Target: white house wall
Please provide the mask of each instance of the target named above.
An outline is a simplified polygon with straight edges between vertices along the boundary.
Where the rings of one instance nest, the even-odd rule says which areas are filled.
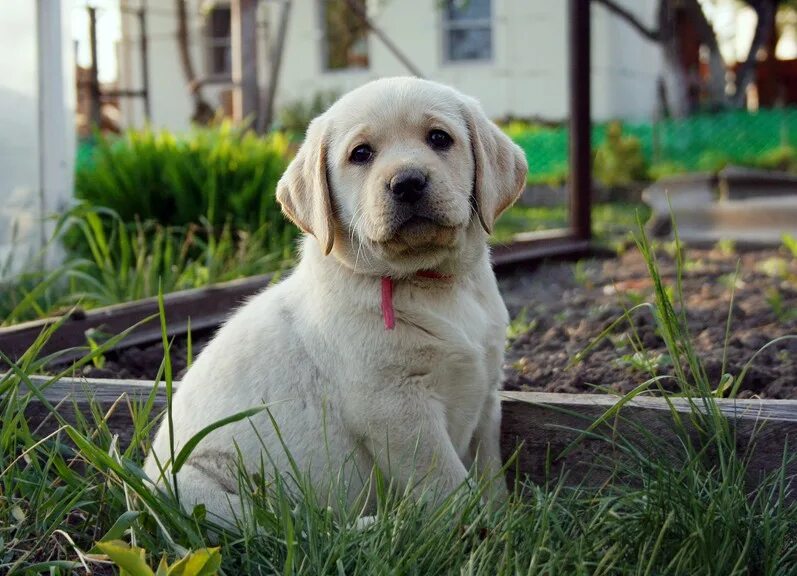
[[[567,4],[565,0],[493,0],[493,58],[488,62],[450,64],[443,62],[440,0],[369,0],[369,16],[428,78],[451,84],[479,98],[490,116],[539,117],[559,121],[567,116],[568,87]],[[602,7],[594,5],[592,35],[593,117],[598,121],[612,118],[651,119],[656,109],[656,79],[662,69],[658,48]],[[319,0],[293,0],[277,97],[277,106],[310,98],[319,91],[345,92],[373,78],[409,73],[374,34],[369,35],[369,70],[323,71],[321,42],[323,37]],[[177,26],[172,2],[149,2],[159,12],[149,17],[151,102],[154,125],[180,130],[188,127],[192,104],[186,89],[175,38]],[[123,39],[120,49],[120,65],[123,87],[138,88],[140,75],[136,25],[133,16],[123,18]],[[259,29],[259,82],[264,86],[267,67],[267,38],[272,38],[279,18],[280,2],[262,1],[259,18],[269,23]],[[202,45],[202,20],[199,0],[189,0],[192,57],[199,76],[205,73]],[[655,0],[619,0],[650,26],[655,26]],[[140,126],[144,118],[140,101],[123,101],[123,117],[128,125]],[[223,87],[207,86],[204,95],[211,105],[219,105]]]
[[[6,3],[0,14],[0,108],[0,269],[13,253],[13,270],[18,270],[30,262],[30,257],[39,252],[52,230],[50,216],[61,211],[71,196],[74,150],[74,84],[71,38],[69,27],[71,2],[51,3],[47,0]],[[37,40],[40,35],[46,36],[40,44]]]

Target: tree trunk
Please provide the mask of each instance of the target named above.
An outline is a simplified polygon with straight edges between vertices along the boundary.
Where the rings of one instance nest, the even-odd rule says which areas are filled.
[[[210,122],[214,115],[213,109],[204,98],[202,93],[201,84],[196,75],[191,58],[186,0],[176,0],[176,4],[178,19],[177,41],[179,57],[189,92],[194,102],[194,111],[192,115],[192,121],[201,124],[206,124]]]
[[[710,101],[714,106],[722,107],[728,105],[729,101],[726,91],[726,77],[727,69],[718,46],[715,32],[705,15],[698,0],[684,0],[682,4],[691,21],[694,25],[702,43],[708,48],[710,55],[709,62],[710,76],[707,88]]]
[[[690,85],[688,73],[684,66],[675,7],[671,1],[661,0],[659,4],[658,19],[658,32],[664,63],[664,72],[661,78],[663,85],[661,106],[665,114],[683,118],[693,112],[692,98],[690,96]]]
[[[769,52],[773,52],[772,41],[775,36],[775,25],[777,9],[776,0],[763,0],[751,4],[757,14],[757,24],[751,46],[745,61],[737,68],[736,81],[736,89],[733,99],[733,104],[737,107],[744,107],[746,100],[746,90],[750,83],[754,80],[758,62],[758,54],[761,48],[766,48],[768,52],[767,58],[773,56]]]

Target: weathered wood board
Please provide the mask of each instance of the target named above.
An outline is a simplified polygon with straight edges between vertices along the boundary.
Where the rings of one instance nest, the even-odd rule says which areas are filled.
[[[609,471],[604,465],[619,462],[626,457],[619,446],[622,438],[631,439],[640,450],[654,451],[678,463],[683,456],[673,422],[672,409],[678,412],[688,437],[697,442],[700,436],[692,417],[693,411],[686,399],[672,399],[670,405],[662,398],[637,398],[625,404],[618,413],[587,436],[580,434],[619,401],[617,397],[605,395],[588,395],[518,392],[503,392],[502,448],[506,459],[517,450],[517,469],[536,483],[557,479],[564,472],[568,484],[599,485],[609,477]],[[749,457],[748,479],[751,484],[759,482],[764,475],[780,468],[785,456],[788,475],[797,479],[797,400],[718,400],[717,405],[736,435],[737,450]],[[74,422],[76,409],[86,414],[92,397],[105,411],[109,410],[108,423],[111,430],[119,434],[121,445],[130,442],[131,418],[128,402],[144,402],[155,385],[148,381],[116,380],[95,380],[63,378],[44,390],[43,395],[67,421]],[[31,429],[42,423],[40,432],[51,431],[58,427],[46,406],[37,401],[29,405],[27,413]],[[166,405],[165,386],[160,384],[152,413],[160,413]],[[30,383],[41,387],[48,379],[36,376]],[[557,457],[577,439],[577,445],[563,458]],[[695,403],[699,408],[702,401],[698,398]]]

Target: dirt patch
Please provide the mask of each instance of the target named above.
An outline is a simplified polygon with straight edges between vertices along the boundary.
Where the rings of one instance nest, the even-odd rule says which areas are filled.
[[[609,325],[637,302],[652,301],[652,283],[640,254],[634,248],[618,258],[567,263],[551,263],[500,278],[499,284],[513,319],[513,336],[506,352],[505,389],[577,393],[611,391],[627,393],[650,377],[646,369],[655,368],[657,374],[671,374],[673,359],[669,357],[651,312],[642,309],[633,315],[633,328],[646,353],[636,354],[628,336],[634,332],[625,321],[582,362],[571,367],[569,362]],[[750,358],[767,343],[786,334],[797,334],[797,260],[782,250],[763,250],[734,253],[717,250],[685,250],[686,267],[683,277],[683,288],[688,310],[689,328],[696,349],[712,382],[718,384],[723,372],[737,377]],[[797,340],[787,340],[760,351],[742,383],[741,397],[797,398]],[[159,344],[107,354],[103,367],[88,366],[83,371],[89,377],[154,379],[164,355]],[[176,379],[182,375],[188,360],[187,342],[178,340],[172,346],[171,360]],[[666,284],[674,286],[675,270],[673,258],[660,250],[660,266]],[[740,267],[736,285],[731,331],[725,351],[725,327],[737,263]],[[193,334],[192,350],[194,358],[213,335],[212,331]],[[672,383],[664,383],[665,387],[673,389]]]
[[[639,302],[653,302],[653,289],[648,270],[636,248],[615,259],[545,264],[529,274],[518,273],[501,279],[499,283],[514,322],[515,337],[510,339],[506,355],[505,389],[576,393],[610,391],[626,393],[650,378],[652,369],[659,375],[673,373],[673,363],[650,310],[635,311],[630,322],[624,320],[609,337],[602,341],[583,362],[571,366],[571,360],[614,321]],[[761,250],[733,253],[717,250],[684,250],[683,294],[686,303],[689,334],[713,386],[719,385],[723,373],[737,377],[754,354],[772,340],[788,334],[797,334],[797,258],[782,250]],[[797,398],[797,340],[786,340],[766,348],[757,355],[741,384],[740,397]],[[659,263],[665,285],[675,287],[675,266],[671,255],[659,252]],[[726,322],[735,278],[735,292],[730,331],[726,345]],[[635,332],[645,351],[638,354],[629,337]],[[664,380],[663,387],[674,391],[674,382]]]
[[[163,346],[159,343],[153,345],[133,347],[107,353],[97,366],[93,365],[84,366],[82,372],[86,376],[92,378],[113,378],[154,380],[157,375],[163,361],[164,355]],[[180,380],[188,367],[189,359],[189,353],[187,339],[183,338],[176,338],[170,346],[170,359],[174,379]],[[216,330],[206,331],[192,334],[191,358],[194,359],[211,339]]]

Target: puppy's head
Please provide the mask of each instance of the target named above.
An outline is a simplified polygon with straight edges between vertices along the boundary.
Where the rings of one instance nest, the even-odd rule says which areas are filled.
[[[490,233],[497,217],[516,200],[524,185],[527,168],[524,152],[487,119],[478,102],[444,85],[413,78],[392,78],[374,81],[345,95],[309,126],[303,145],[278,184],[277,197],[286,215],[304,231],[316,237],[325,255],[334,250],[337,257],[357,267],[396,270],[406,273],[435,266],[458,253],[473,236],[474,226]]]

